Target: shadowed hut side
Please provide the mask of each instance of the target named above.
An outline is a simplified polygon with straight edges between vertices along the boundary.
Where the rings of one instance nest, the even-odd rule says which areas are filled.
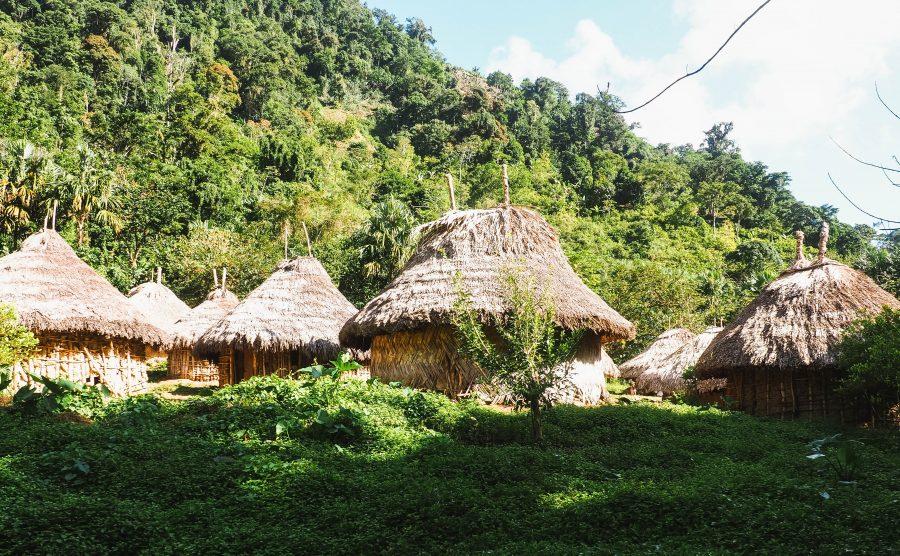
[[[809,262],[803,255],[803,233],[797,232],[797,258],[793,265],[765,288],[714,340],[697,363],[696,374],[699,379],[726,379],[726,395],[735,401],[737,408],[753,414],[786,417],[834,416],[849,417],[848,409],[834,390],[835,379],[839,374],[838,348],[843,331],[855,320],[863,316],[878,314],[885,307],[900,308],[900,302],[863,273],[825,257],[829,229],[825,223],[821,235],[818,260]]]
[[[233,384],[251,376],[277,373],[283,375],[287,371],[334,359],[341,351],[337,335],[341,327],[357,310],[338,290],[322,265],[311,255],[281,262],[272,275],[252,292],[224,318],[204,333],[197,343],[194,353],[206,357],[218,357],[220,384]]]
[[[721,327],[711,326],[673,352],[653,367],[640,374],[635,382],[636,391],[640,394],[670,396],[673,392],[686,390],[687,384],[683,377],[685,371],[696,363],[700,356],[722,329]]]
[[[204,382],[219,381],[219,369],[217,364],[194,355],[193,350],[199,338],[210,328],[226,316],[239,302],[238,298],[226,288],[227,271],[223,269],[222,284],[219,285],[218,276],[214,273],[215,286],[203,302],[174,324],[173,347],[169,355],[169,374],[174,377]]]
[[[128,301],[141,312],[148,322],[172,335],[175,322],[184,316],[190,311],[190,307],[181,300],[169,288],[162,284],[162,268],[157,268],[155,281],[149,281],[141,284],[131,289],[128,294]],[[153,349],[147,353],[147,358],[165,358],[167,353]]]
[[[35,334],[39,341],[36,353],[28,360],[16,365],[13,370],[13,387],[32,382],[27,373],[53,378],[63,378],[87,384],[105,384],[114,394],[123,395],[143,390],[147,383],[146,353],[148,346],[168,347],[170,335],[148,322],[143,314],[131,304],[125,296],[77,256],[70,246],[55,230],[46,229],[27,238],[19,250],[0,259],[0,302],[12,304],[21,322]]]
[[[422,227],[418,247],[399,275],[340,330],[342,345],[359,349],[371,349],[371,375],[385,381],[400,381],[412,387],[438,390],[454,396],[467,392],[483,374],[479,368],[458,353],[454,330],[451,325],[457,286],[468,292],[473,309],[485,323],[495,322],[504,315],[506,302],[503,268],[518,267],[535,278],[536,283],[548,287],[557,325],[566,329],[587,331],[574,363],[591,377],[594,385],[588,389],[606,395],[602,366],[602,343],[634,338],[635,328],[584,284],[570,266],[560,246],[556,232],[538,213],[528,208],[505,205],[494,209],[450,211],[441,218]]]
[[[682,328],[672,328],[659,335],[649,347],[641,353],[618,366],[622,379],[636,380],[643,372],[659,367],[667,357],[689,342],[695,341],[696,335],[688,329]]]

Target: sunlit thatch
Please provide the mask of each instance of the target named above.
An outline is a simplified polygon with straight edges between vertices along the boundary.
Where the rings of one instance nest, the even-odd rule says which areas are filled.
[[[668,395],[685,389],[686,385],[683,375],[688,368],[694,366],[700,356],[707,348],[722,328],[713,326],[708,328],[691,340],[686,342],[680,347],[657,363],[653,367],[646,370],[638,376],[635,382],[635,387],[638,393],[652,395],[661,394]]]
[[[695,334],[686,328],[672,328],[659,335],[647,349],[638,355],[619,365],[619,369],[622,378],[633,380],[637,379],[639,375],[648,370],[656,368],[662,364],[663,360],[683,346],[697,338]]]

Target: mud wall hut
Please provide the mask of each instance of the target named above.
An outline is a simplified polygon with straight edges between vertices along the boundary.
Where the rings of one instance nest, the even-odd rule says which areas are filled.
[[[12,304],[21,322],[33,332],[39,341],[37,349],[31,358],[15,366],[13,370],[13,388],[33,381],[27,373],[53,378],[64,378],[86,384],[105,384],[114,394],[123,395],[142,391],[147,385],[146,354],[149,346],[166,347],[170,341],[169,335],[149,322],[128,300],[125,296],[77,256],[67,242],[54,230],[46,229],[27,238],[19,250],[0,259],[0,302]]]
[[[808,261],[803,254],[803,233],[797,232],[797,256],[793,265],[762,290],[758,297],[737,315],[714,340],[695,365],[698,379],[726,379],[725,393],[738,409],[754,414],[777,417],[832,417],[853,420],[859,417],[834,390],[835,380],[841,373],[837,351],[843,332],[849,324],[862,316],[878,314],[885,307],[900,308],[900,302],[863,273],[826,257],[828,230],[827,223],[820,234],[819,254],[816,260]]]

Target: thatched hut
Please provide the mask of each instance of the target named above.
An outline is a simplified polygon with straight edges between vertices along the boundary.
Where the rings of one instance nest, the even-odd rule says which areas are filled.
[[[659,367],[667,357],[686,344],[695,340],[696,335],[688,329],[682,328],[673,328],[663,332],[641,353],[618,366],[622,379],[636,380],[643,372]]]
[[[216,363],[194,355],[193,350],[200,337],[238,305],[239,301],[235,294],[228,290],[226,286],[227,272],[223,270],[222,286],[219,285],[217,275],[214,289],[209,293],[204,301],[175,323],[173,330],[173,346],[169,354],[168,363],[170,376],[204,382],[219,381],[219,369]]]
[[[156,280],[145,282],[131,289],[128,294],[128,301],[143,314],[148,322],[169,333],[173,333],[174,323],[190,312],[190,307],[181,300],[169,288],[162,284],[162,270],[158,268],[156,274]],[[161,351],[154,350],[147,353],[148,358],[165,358],[167,354]]]
[[[811,416],[844,416],[845,405],[833,389],[835,379],[840,372],[837,349],[843,332],[850,323],[862,316],[878,314],[885,307],[900,308],[900,302],[863,273],[825,257],[829,230],[826,224],[820,236],[818,260],[807,261],[803,254],[803,233],[797,232],[797,256],[793,265],[765,288],[716,338],[700,358],[696,366],[697,378],[726,378],[726,394],[739,409],[753,414],[786,417]]]
[[[412,387],[438,390],[454,396],[468,391],[483,373],[478,367],[458,353],[455,333],[451,323],[458,286],[469,294],[472,307],[486,323],[496,322],[506,311],[504,269],[518,267],[547,289],[554,306],[557,324],[562,328],[586,330],[586,334],[574,362],[573,375],[580,376],[589,402],[607,394],[601,363],[604,342],[634,338],[635,327],[610,307],[583,283],[571,267],[561,248],[555,231],[535,210],[507,205],[495,209],[451,211],[422,229],[417,249],[398,276],[342,328],[340,337],[343,346],[371,350],[370,374],[386,381],[400,381]]]
[[[711,326],[657,363],[654,367],[648,369],[639,375],[635,381],[635,387],[638,394],[668,396],[677,391],[685,390],[687,385],[683,376],[685,371],[690,367],[694,366],[699,358],[716,336],[722,331],[721,327]]]
[[[143,314],[131,305],[126,297],[82,260],[55,230],[46,229],[27,238],[19,250],[0,259],[0,303],[8,303],[14,306],[21,322],[37,336],[39,344],[33,356],[13,369],[14,386],[31,382],[28,373],[53,378],[63,378],[87,384],[104,384],[114,393],[122,395],[139,391],[147,387],[146,356],[147,346],[168,346],[170,336],[146,320]]]
[[[323,266],[311,255],[281,262],[271,276],[253,291],[223,319],[204,333],[197,343],[195,353],[203,357],[218,357],[220,384],[232,384],[252,376],[286,372],[335,358],[341,350],[337,335],[341,326],[356,312],[356,308],[338,291]]]

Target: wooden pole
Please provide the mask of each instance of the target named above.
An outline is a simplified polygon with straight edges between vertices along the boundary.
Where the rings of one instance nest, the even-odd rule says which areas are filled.
[[[214,282],[215,289],[219,287],[218,272],[216,268],[213,268]]]
[[[510,205],[510,194],[509,187],[508,168],[506,162],[502,166],[503,183],[504,197],[504,206],[508,208]]]
[[[446,175],[448,182],[449,193],[452,211],[457,209],[455,194],[454,181],[452,174],[448,172]]]
[[[284,258],[288,260],[288,254],[289,238],[291,230],[289,221],[286,220],[284,230]]]
[[[54,200],[53,206],[52,225],[52,229],[56,231],[56,219],[58,204],[58,200]]]
[[[221,288],[223,292],[226,291],[227,267],[223,267],[222,271]]]
[[[156,280],[157,284],[161,284],[162,278],[162,271],[161,267],[157,267]]]
[[[302,224],[308,250],[308,256],[312,256],[311,242],[310,239],[305,221],[303,221]]]

